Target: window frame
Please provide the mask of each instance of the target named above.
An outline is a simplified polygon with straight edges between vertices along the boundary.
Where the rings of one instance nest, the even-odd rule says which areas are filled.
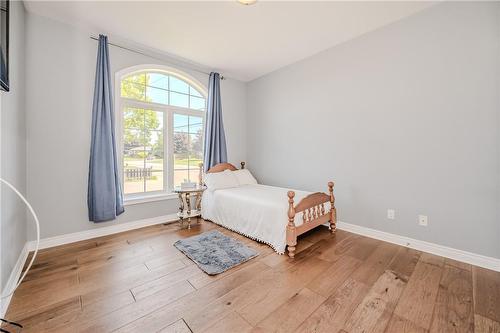
[[[129,205],[177,198],[177,194],[172,192],[174,176],[173,117],[174,113],[191,116],[201,117],[204,125],[206,118],[206,110],[187,108],[151,102],[147,102],[129,98],[121,97],[121,82],[126,77],[143,72],[157,73],[176,77],[196,89],[206,101],[208,96],[207,87],[191,76],[184,72],[168,66],[152,64],[146,64],[126,68],[116,72],[114,81],[115,87],[115,125],[117,157],[120,172],[119,177],[122,186],[124,186],[124,127],[124,108],[129,107],[146,109],[163,113],[163,145],[164,149],[163,168],[164,172],[163,183],[163,190],[138,193],[124,194],[124,201],[125,205]]]

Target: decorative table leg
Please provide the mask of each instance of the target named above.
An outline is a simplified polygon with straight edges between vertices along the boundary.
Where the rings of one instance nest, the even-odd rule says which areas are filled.
[[[187,192],[186,195],[187,214],[188,216],[188,229],[191,229],[191,216],[190,218],[191,212],[191,201],[189,192]]]
[[[184,208],[184,201],[182,193],[178,193],[180,205],[179,208],[179,220],[181,228],[183,227],[184,220],[183,216]]]
[[[199,191],[196,195],[196,210],[197,210],[199,215],[197,217],[197,222],[200,223],[201,223],[201,197],[202,197],[200,192]]]

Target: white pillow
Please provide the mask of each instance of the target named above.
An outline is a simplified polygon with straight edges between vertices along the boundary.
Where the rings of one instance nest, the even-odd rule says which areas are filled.
[[[210,191],[214,191],[220,189],[238,187],[239,185],[238,181],[235,175],[229,170],[224,170],[223,172],[209,173],[205,174],[204,179],[205,184]]]
[[[241,169],[243,170],[238,170],[231,172],[235,175],[238,182],[240,186],[242,185],[253,184],[257,184],[258,182],[250,172],[250,171],[246,169]]]

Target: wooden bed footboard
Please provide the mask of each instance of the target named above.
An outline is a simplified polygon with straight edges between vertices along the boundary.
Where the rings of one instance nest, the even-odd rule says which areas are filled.
[[[288,223],[286,233],[286,237],[289,257],[294,258],[297,242],[297,237],[302,234],[322,224],[329,222],[330,226],[330,230],[333,234],[336,230],[336,219],[335,198],[333,192],[334,182],[328,182],[329,194],[318,192],[309,195],[301,200],[298,204],[294,206],[294,201],[295,191],[288,191],[288,201],[289,205],[288,214]],[[302,212],[302,223],[300,226],[296,226],[294,221],[296,214]],[[324,205],[330,201],[330,210],[327,212]]]

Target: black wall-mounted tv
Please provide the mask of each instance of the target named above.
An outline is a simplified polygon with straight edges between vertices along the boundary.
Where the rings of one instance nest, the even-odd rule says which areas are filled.
[[[0,89],[5,91],[9,91],[9,4],[10,0],[0,0]]]

